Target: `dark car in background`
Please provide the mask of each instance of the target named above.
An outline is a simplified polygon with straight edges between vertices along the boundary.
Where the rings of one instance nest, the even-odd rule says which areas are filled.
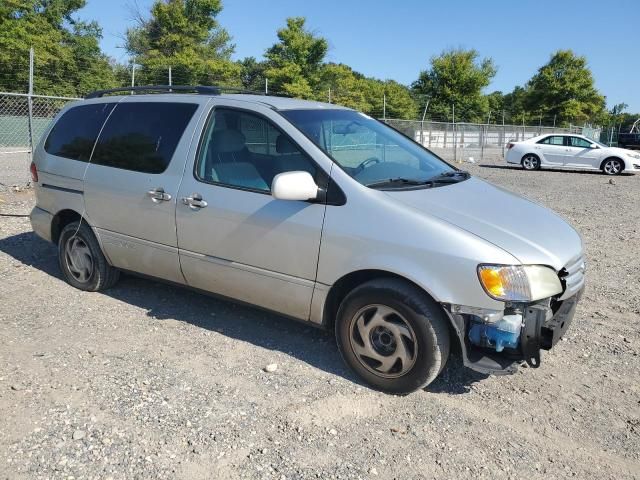
[[[620,133],[618,136],[618,145],[620,148],[631,149],[640,149],[640,132],[633,133]]]

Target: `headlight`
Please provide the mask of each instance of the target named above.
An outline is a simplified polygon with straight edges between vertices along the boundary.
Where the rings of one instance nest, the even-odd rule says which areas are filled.
[[[488,295],[497,300],[520,302],[528,302],[550,297],[562,293],[562,286],[556,272],[551,268],[539,265],[512,266],[504,265],[491,265],[483,264],[478,266],[478,276],[481,284]]]
[[[631,153],[633,154],[628,154],[629,157],[636,159],[640,159],[640,154]]]

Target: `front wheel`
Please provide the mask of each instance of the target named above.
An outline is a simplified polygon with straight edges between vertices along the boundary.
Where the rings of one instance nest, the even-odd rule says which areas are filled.
[[[406,394],[425,387],[435,379],[446,363],[450,348],[449,328],[441,308],[433,300],[417,287],[398,279],[378,279],[366,283],[353,290],[340,305],[336,325],[336,338],[341,353],[346,363],[362,378],[373,387],[389,393]]]
[[[603,163],[602,168],[603,173],[610,175],[617,175],[621,173],[624,169],[624,165],[621,160],[614,158],[610,158],[612,159],[608,159]]]
[[[533,154],[527,154],[522,158],[521,163],[522,167],[526,170],[538,170],[540,167],[540,161],[539,157]]]

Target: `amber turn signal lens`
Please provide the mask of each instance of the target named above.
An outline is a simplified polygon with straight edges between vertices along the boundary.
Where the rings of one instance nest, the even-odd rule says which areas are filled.
[[[479,273],[481,281],[488,293],[495,297],[504,297],[505,291],[503,280],[499,270],[489,269],[481,269]]]

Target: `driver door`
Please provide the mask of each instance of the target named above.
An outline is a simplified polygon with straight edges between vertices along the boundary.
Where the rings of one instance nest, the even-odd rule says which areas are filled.
[[[600,153],[598,148],[591,148],[592,142],[580,137],[570,136],[568,145],[565,163],[566,167],[583,168],[599,168],[600,160],[599,162]]]
[[[305,170],[311,173],[318,184],[325,174],[284,131],[282,118],[268,108],[257,107],[250,111],[232,106],[233,102],[227,101],[226,105],[216,105],[206,121],[192,172],[187,171],[179,190],[176,217],[180,263],[187,283],[194,287],[280,312],[299,319],[308,319],[315,282],[325,204],[308,201],[290,201],[273,199],[270,190],[273,177],[281,172]]]

